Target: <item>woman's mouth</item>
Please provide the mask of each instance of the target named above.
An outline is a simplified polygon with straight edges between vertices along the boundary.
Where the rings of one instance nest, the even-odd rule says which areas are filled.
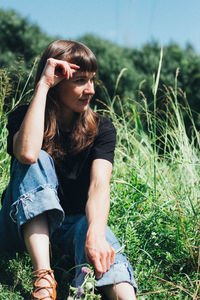
[[[85,98],[83,99],[79,99],[80,102],[84,104],[89,104],[90,100],[89,98]]]

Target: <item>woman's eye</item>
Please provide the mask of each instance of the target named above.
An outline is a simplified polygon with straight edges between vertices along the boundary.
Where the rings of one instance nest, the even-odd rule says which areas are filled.
[[[80,79],[76,79],[75,82],[78,84],[85,84],[88,80],[89,79],[82,78],[78,78]],[[91,78],[89,81],[92,83],[95,83],[95,79],[97,78]]]
[[[77,78],[76,83],[85,83],[85,79],[78,79]]]

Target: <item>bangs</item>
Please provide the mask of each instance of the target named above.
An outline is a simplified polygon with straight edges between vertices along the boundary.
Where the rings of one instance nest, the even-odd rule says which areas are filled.
[[[70,58],[68,58],[68,61],[74,64],[77,64],[80,68],[79,70],[83,72],[97,72],[98,67],[97,62],[97,61],[94,55],[89,56],[87,55],[83,55],[80,53],[76,53],[78,54],[74,55]]]
[[[79,42],[75,42],[71,41],[73,44],[70,50],[70,52],[66,53],[65,59],[69,62],[75,64],[76,64],[80,67],[80,71],[87,72],[97,72],[98,66],[97,60],[93,52],[87,47],[83,44]]]
[[[39,81],[47,60],[49,58],[54,58],[60,60],[64,60],[70,63],[77,64],[80,68],[79,70],[83,72],[94,72],[96,73],[98,69],[98,65],[97,60],[94,54],[88,47],[81,43],[76,41],[68,40],[58,40],[53,42],[46,48],[39,62],[35,79],[35,87],[38,82]]]

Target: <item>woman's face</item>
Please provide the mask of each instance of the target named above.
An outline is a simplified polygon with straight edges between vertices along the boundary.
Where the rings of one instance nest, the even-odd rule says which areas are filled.
[[[61,103],[61,107],[65,112],[67,111],[73,113],[80,113],[86,111],[89,105],[91,99],[95,92],[94,87],[94,82],[95,72],[84,72],[78,71],[73,74],[73,77],[68,80],[66,79],[62,80],[58,85],[57,88],[59,99]]]

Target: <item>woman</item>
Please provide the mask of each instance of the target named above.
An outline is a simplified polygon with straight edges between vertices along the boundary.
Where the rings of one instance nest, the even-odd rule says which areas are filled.
[[[58,40],[50,44],[43,54],[39,63],[36,78],[34,95],[29,107],[23,106],[10,114],[8,122],[8,152],[12,157],[11,168],[11,179],[3,200],[3,204],[0,214],[0,223],[1,251],[28,249],[34,269],[34,285],[31,299],[56,299],[56,282],[50,266],[49,251],[49,242],[57,244],[63,253],[72,257],[77,268],[73,284],[78,287],[84,281],[84,275],[81,271],[81,266],[87,262],[94,266],[98,286],[109,299],[135,299],[135,292],[136,286],[131,267],[124,254],[114,254],[120,246],[114,235],[107,226],[107,222],[109,211],[109,182],[111,176],[115,144],[115,128],[109,120],[93,112],[89,105],[94,92],[94,81],[97,70],[97,62],[93,53],[83,44],[73,41]]]

